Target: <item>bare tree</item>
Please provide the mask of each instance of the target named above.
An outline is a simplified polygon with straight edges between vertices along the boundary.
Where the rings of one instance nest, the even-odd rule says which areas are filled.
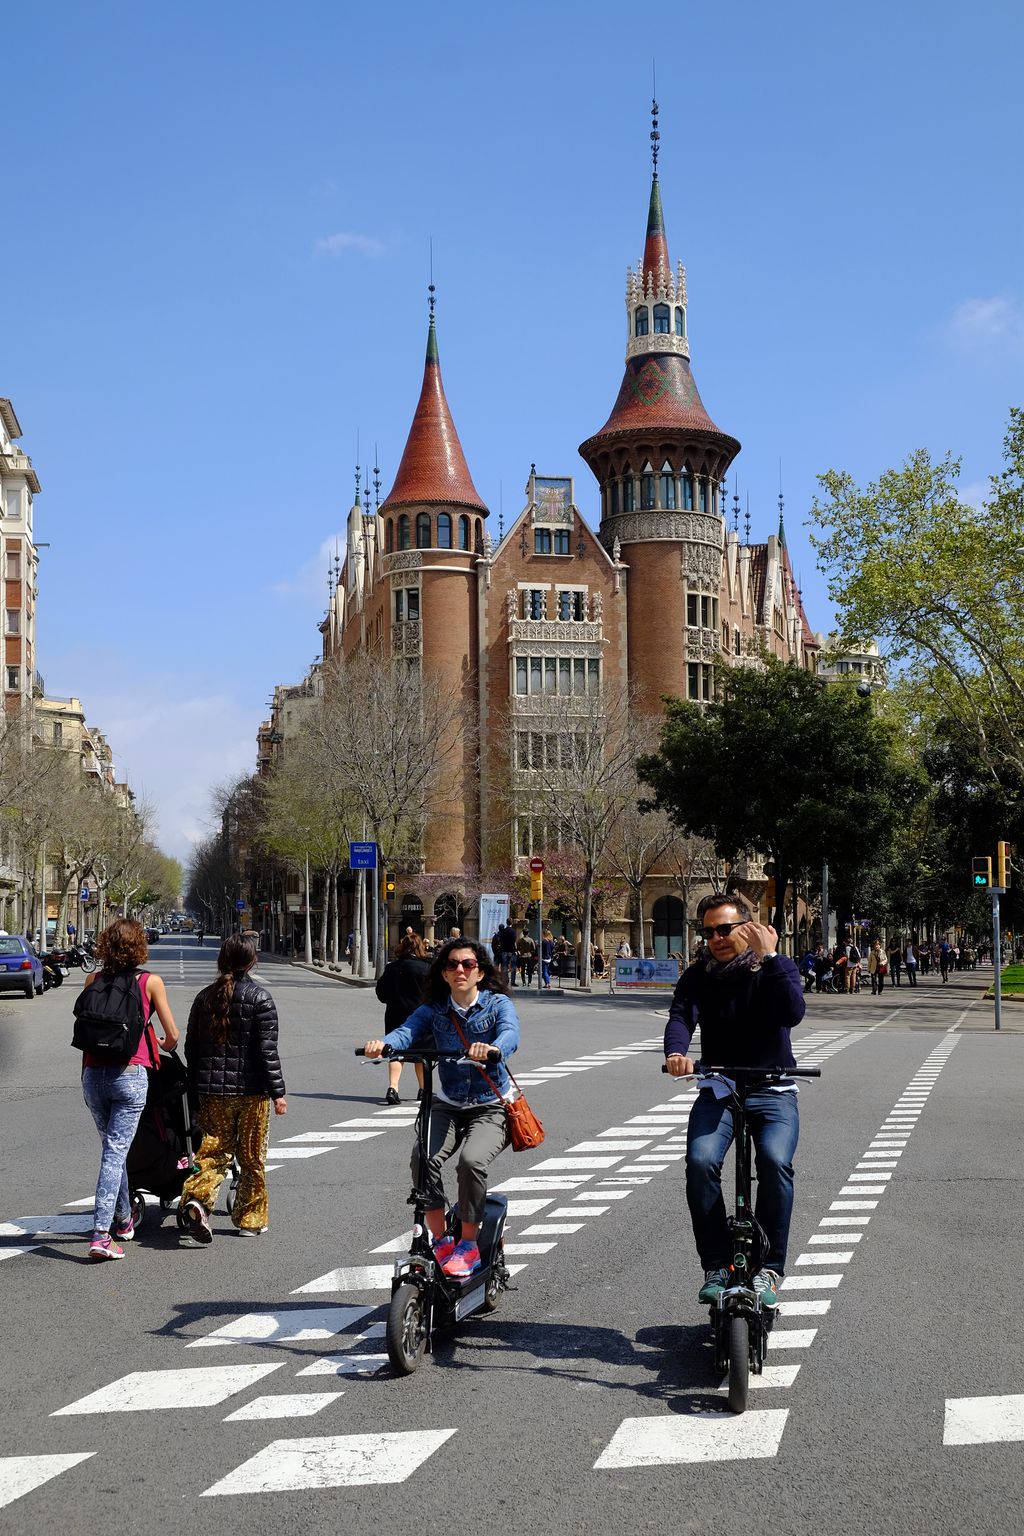
[[[665,853],[665,863],[680,894],[683,908],[682,940],[684,965],[689,964],[689,915],[694,892],[703,887],[717,889],[722,862],[716,855],[713,842],[705,838],[681,835],[677,833]]]
[[[659,736],[661,718],[631,716],[629,727],[633,741],[633,762],[624,768],[623,800],[622,809],[607,850],[609,860],[630,892],[631,918],[637,956],[644,958],[646,951],[646,936],[643,909],[644,889],[651,874],[662,861],[678,835],[678,830],[666,811],[643,803],[648,796],[646,785],[642,784],[635,771],[636,757],[655,749]]]
[[[447,773],[463,741],[466,724],[464,696],[406,661],[363,650],[346,659],[338,659],[326,670],[323,706],[312,718],[334,795],[356,806],[371,839],[377,843],[384,868],[406,863],[418,868],[422,860],[424,835],[429,818],[443,814],[442,797]],[[379,976],[384,964],[384,923],[379,891],[375,970]]]

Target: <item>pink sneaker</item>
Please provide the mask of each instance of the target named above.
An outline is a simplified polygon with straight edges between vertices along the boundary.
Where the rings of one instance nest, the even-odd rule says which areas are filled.
[[[446,1232],[439,1238],[433,1241],[433,1253],[437,1262],[443,1267],[455,1251],[456,1245],[455,1239],[451,1234]]]
[[[91,1262],[100,1262],[110,1260],[119,1260],[125,1257],[124,1249],[107,1234],[94,1235],[90,1243],[88,1257]]]
[[[480,1252],[476,1242],[461,1241],[455,1247],[449,1259],[441,1265],[446,1276],[455,1279],[468,1279],[481,1264]]]

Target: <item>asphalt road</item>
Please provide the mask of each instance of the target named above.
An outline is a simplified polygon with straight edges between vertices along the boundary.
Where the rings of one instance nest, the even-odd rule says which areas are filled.
[[[491,1183],[512,1181],[507,1243],[519,1271],[497,1314],[468,1324],[407,1379],[391,1375],[380,1338],[391,1261],[406,1226],[411,1112],[383,1112],[384,1069],[356,1062],[351,1049],[381,1025],[374,997],[294,968],[265,967],[279,1007],[290,1113],[272,1124],[270,1232],[256,1241],[237,1236],[221,1209],[210,1248],[179,1248],[173,1216],[148,1224],[121,1264],[89,1265],[85,1246],[100,1143],[82,1102],[70,1023],[76,977],[40,1001],[0,1001],[0,1307],[6,1390],[0,1408],[0,1531],[279,1533],[285,1520],[308,1532],[364,1532],[380,1521],[433,1533],[453,1526],[564,1532],[905,1533],[1016,1533],[1024,1528],[1024,1320],[1020,1300],[1023,1041],[1014,1014],[1000,1036],[980,995],[990,972],[853,998],[813,997],[794,1045],[824,1076],[802,1091],[798,1192],[783,1310],[765,1375],[743,1417],[729,1414],[713,1369],[683,1193],[682,1141],[690,1091],[659,1073],[664,1000],[520,1002],[524,1041],[516,1062],[549,1135],[541,1150],[499,1159]],[[153,950],[180,1022],[213,969],[214,950],[174,939]]]

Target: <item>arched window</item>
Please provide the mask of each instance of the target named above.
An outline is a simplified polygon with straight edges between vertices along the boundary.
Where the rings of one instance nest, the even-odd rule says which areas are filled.
[[[635,336],[647,336],[649,329],[649,312],[647,306],[639,306],[635,313]]]
[[[675,477],[670,464],[666,461],[663,465],[660,478],[660,503],[662,508],[671,510],[676,508],[676,494]]]
[[[424,933],[423,910],[422,903],[418,897],[413,894],[406,894],[402,900],[399,917],[399,925],[400,931],[403,935],[406,928],[410,927],[422,938]]]
[[[682,902],[676,897],[660,897],[652,907],[654,955],[656,959],[667,959],[672,953],[682,953],[684,912]]]
[[[470,519],[464,515],[460,515],[458,525],[458,546],[460,550],[470,550]]]
[[[702,476],[698,478],[699,494],[699,512],[708,512],[708,482],[706,476]]]
[[[670,334],[670,307],[665,304],[656,304],[653,309],[654,329],[654,334]]]
[[[619,485],[617,480],[613,480],[610,485],[609,492],[609,514],[614,515],[618,513],[619,509]]]
[[[431,547],[431,519],[428,513],[419,513],[416,519],[416,547],[422,549]]]
[[[444,942],[449,939],[453,927],[464,928],[464,910],[456,893],[446,892],[436,898],[434,905],[434,933],[435,941]]]
[[[685,335],[685,327],[684,312],[681,306],[675,307],[675,334],[681,337]]]
[[[682,505],[684,510],[693,510],[693,480],[690,472],[685,472],[682,477]]]
[[[654,474],[651,464],[646,462],[641,473],[641,509],[652,509],[655,505],[655,493]]]
[[[627,473],[622,482],[623,502],[623,511],[630,512],[635,510],[635,480],[632,474]]]
[[[394,526],[393,519],[389,518],[386,522],[385,527],[385,550],[389,553],[393,551],[394,545]]]
[[[398,519],[398,548],[401,550],[406,550],[410,548],[410,521],[407,514],[401,514]]]
[[[437,548],[450,549],[452,545],[452,529],[451,516],[446,513],[440,513],[437,518]]]
[[[478,554],[483,554],[484,550],[482,519],[475,519],[474,551]]]

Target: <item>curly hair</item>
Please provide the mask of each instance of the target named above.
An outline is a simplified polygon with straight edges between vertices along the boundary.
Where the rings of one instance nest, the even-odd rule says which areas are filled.
[[[144,964],[149,955],[145,930],[137,921],[125,918],[117,918],[106,927],[97,940],[96,951],[102,971],[113,974],[133,970]]]
[[[425,1001],[433,1003],[447,1003],[450,995],[450,989],[445,976],[445,967],[452,952],[458,950],[469,950],[474,953],[481,976],[478,985],[478,990],[506,994],[506,989],[484,945],[474,940],[459,938],[449,940],[441,946],[433,958],[423,991]]]

